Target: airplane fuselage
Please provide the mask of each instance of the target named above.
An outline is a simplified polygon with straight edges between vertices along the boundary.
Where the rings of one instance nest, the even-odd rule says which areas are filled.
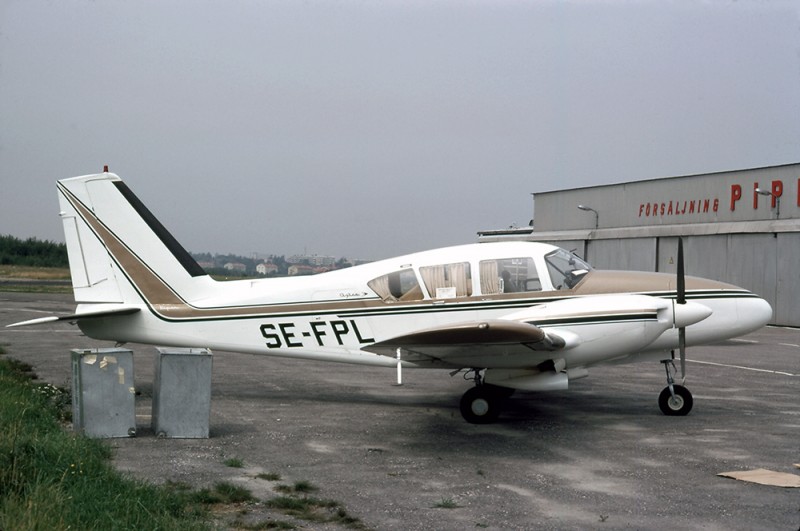
[[[569,330],[580,337],[580,344],[563,354],[568,366],[579,367],[678,348],[678,334],[671,322],[665,327],[653,309],[639,308],[622,313],[607,296],[625,294],[641,294],[672,304],[676,295],[674,274],[593,270],[586,272],[574,287],[557,290],[547,273],[539,274],[535,291],[482,294],[480,280],[473,277],[470,296],[431,298],[423,279],[418,282],[425,291],[416,301],[383,300],[366,285],[382,271],[397,271],[402,266],[419,278],[420,268],[435,267],[438,262],[470,264],[471,270],[479,270],[479,262],[524,256],[548,271],[542,256],[556,248],[542,244],[519,242],[500,244],[476,244],[423,253],[310,277],[217,282],[214,288],[224,294],[194,302],[158,302],[159,292],[139,293],[143,311],[134,315],[79,323],[84,331],[94,338],[178,346],[203,346],[218,350],[394,367],[397,360],[361,350],[377,342],[416,331],[470,321],[501,319],[536,308],[548,308],[548,317],[532,315],[528,321],[544,329]],[[746,290],[717,281],[688,277],[686,298],[710,309],[710,316],[687,327],[687,346],[717,342],[744,334],[763,326],[772,314],[766,302]],[[535,366],[544,356],[525,353],[498,357],[480,365],[485,368]],[[404,361],[405,366],[457,368],[470,358],[461,359]],[[553,311],[569,303],[568,316],[553,317]]]

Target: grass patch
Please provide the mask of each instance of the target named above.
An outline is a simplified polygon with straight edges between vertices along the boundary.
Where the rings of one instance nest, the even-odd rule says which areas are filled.
[[[72,286],[62,285],[57,285],[39,284],[33,283],[29,285],[25,284],[12,284],[0,283],[0,291],[4,292],[25,293],[56,294],[72,294],[73,292]]]
[[[230,483],[224,482],[220,482],[215,484],[213,488],[209,489],[207,488],[187,493],[188,499],[193,502],[206,505],[243,503],[255,500],[249,490],[243,487],[236,486]]]
[[[433,509],[434,508],[455,509],[460,507],[453,499],[449,498],[442,498],[440,501],[433,505]]]
[[[273,530],[290,530],[297,529],[297,526],[289,522],[278,520],[270,520],[272,519],[250,524],[248,524],[238,520],[233,523],[235,529],[242,529],[250,531]]]
[[[268,481],[278,481],[282,479],[280,474],[276,473],[260,473],[256,475],[256,478]]]
[[[71,282],[69,268],[55,268],[12,265],[0,265],[0,279],[4,280],[0,285],[0,291],[11,292],[44,293],[73,293]]]
[[[184,496],[167,488],[154,486],[122,476],[110,464],[111,450],[104,442],[67,433],[60,427],[58,406],[31,378],[29,366],[0,358],[0,529],[208,529],[202,520],[204,515]]]
[[[18,378],[21,380],[35,380],[38,378],[34,371],[33,366],[25,362],[9,358],[4,360],[3,360],[6,372],[10,375]],[[0,345],[0,355],[5,354],[5,349]]]
[[[363,523],[357,518],[350,516],[338,502],[331,500],[320,499],[312,497],[278,496],[267,501],[266,505],[285,514],[308,522],[319,523],[335,523],[353,529],[366,529]]]
[[[15,265],[5,265],[0,265],[0,277],[6,278],[17,279],[46,280],[70,280],[70,272],[68,268],[61,268],[39,267]]]
[[[234,468],[241,468],[245,465],[244,464],[243,460],[239,458],[229,458],[224,461],[224,464],[229,467]]]
[[[318,490],[319,489],[308,481],[297,481],[294,485],[294,491],[298,493],[310,493]]]
[[[275,490],[283,494],[265,502],[266,506],[298,519],[315,523],[333,523],[353,529],[368,529],[359,519],[348,514],[344,507],[338,502],[332,500],[306,496],[306,495],[319,489],[308,481],[296,481],[293,486],[285,485],[276,485]]]
[[[278,485],[273,488],[278,492],[286,494],[307,494],[314,492],[319,489],[311,483],[303,480],[295,482],[293,486],[282,484]]]

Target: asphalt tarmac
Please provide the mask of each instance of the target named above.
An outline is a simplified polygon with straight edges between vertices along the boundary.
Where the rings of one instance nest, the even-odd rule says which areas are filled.
[[[481,427],[463,422],[458,409],[459,397],[471,384],[440,370],[404,370],[402,387],[395,385],[395,370],[214,352],[210,439],[158,439],[149,426],[155,347],[126,344],[135,354],[137,438],[110,439],[118,469],[152,482],[178,481],[200,488],[225,480],[245,486],[261,501],[276,495],[274,486],[307,480],[319,489],[314,496],[336,500],[369,528],[382,530],[449,529],[611,529],[797,530],[800,525],[800,489],[766,486],[719,477],[717,473],[760,468],[800,475],[794,464],[800,462],[800,329],[766,328],[735,341],[690,349],[687,386],[694,393],[695,407],[687,417],[662,416],[656,398],[665,384],[663,368],[658,362],[593,368],[589,377],[573,382],[569,391],[515,394],[496,424]],[[40,378],[56,385],[70,387],[70,349],[113,346],[81,336],[79,329],[66,323],[6,330],[5,324],[73,310],[72,296],[0,293],[0,340],[10,356],[32,364]],[[284,517],[255,505],[246,518]],[[281,481],[257,479],[259,472],[280,474]],[[230,457],[242,460],[244,467],[235,469],[223,464]],[[307,529],[335,529],[339,527],[305,523]]]

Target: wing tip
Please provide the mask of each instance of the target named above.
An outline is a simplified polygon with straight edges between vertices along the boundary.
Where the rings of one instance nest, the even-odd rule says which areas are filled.
[[[12,328],[26,326],[34,325],[43,324],[50,322],[58,321],[60,317],[56,316],[48,316],[19,322],[6,325],[5,328]]]

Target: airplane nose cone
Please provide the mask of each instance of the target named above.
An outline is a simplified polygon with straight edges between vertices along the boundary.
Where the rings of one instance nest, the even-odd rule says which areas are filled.
[[[710,316],[713,313],[711,309],[704,305],[693,301],[688,301],[684,304],[674,304],[674,323],[676,328],[686,327],[703,320]]]

